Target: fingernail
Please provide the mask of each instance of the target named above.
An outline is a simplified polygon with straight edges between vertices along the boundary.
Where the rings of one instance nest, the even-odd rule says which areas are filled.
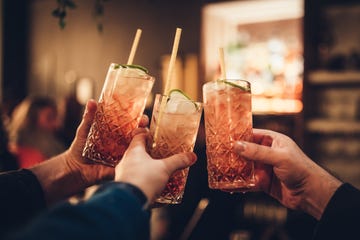
[[[237,141],[236,143],[235,141],[235,147],[237,151],[242,152],[245,150],[246,144],[245,143],[241,141]]]
[[[191,160],[190,158],[191,164],[195,163],[197,159],[197,155],[194,153],[191,154]]]

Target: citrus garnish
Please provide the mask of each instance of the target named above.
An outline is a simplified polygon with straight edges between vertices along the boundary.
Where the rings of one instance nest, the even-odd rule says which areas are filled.
[[[218,79],[220,80],[216,80],[218,81],[229,85],[233,87],[239,88],[244,91],[249,92],[251,91],[250,88],[251,87],[241,86],[232,81],[222,80]]]
[[[188,114],[196,112],[198,110],[198,106],[196,102],[192,100],[191,99],[191,98],[182,91],[179,89],[172,89],[169,93],[169,97],[167,102],[166,105],[166,112]]]
[[[144,67],[140,65],[136,65],[132,64],[133,65],[122,64],[118,64],[113,68],[116,69],[117,69],[121,67],[124,68],[133,68],[138,69],[146,73],[148,73],[148,70]]]

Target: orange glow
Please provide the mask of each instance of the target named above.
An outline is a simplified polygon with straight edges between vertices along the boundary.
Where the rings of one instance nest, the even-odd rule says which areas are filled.
[[[289,99],[273,98],[257,97],[253,97],[252,100],[252,110],[255,115],[258,114],[266,114],[273,113],[277,114],[282,113],[297,113],[301,112],[303,108],[303,104],[302,101],[295,99]]]

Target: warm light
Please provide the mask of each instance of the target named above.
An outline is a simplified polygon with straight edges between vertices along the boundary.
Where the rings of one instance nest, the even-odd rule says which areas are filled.
[[[257,97],[253,97],[252,100],[252,110],[255,115],[258,114],[262,114],[273,113],[278,114],[289,113],[297,113],[301,112],[303,108],[303,104],[302,101],[295,99],[289,99],[271,98]]]
[[[91,97],[92,99],[93,91],[93,83],[91,79],[89,78],[82,78],[77,82],[76,89],[76,97],[79,103],[84,105]]]

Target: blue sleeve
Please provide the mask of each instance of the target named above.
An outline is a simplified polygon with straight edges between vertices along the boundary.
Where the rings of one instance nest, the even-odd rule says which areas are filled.
[[[129,188],[126,184],[111,183],[104,186],[98,191],[87,201],[73,205],[66,203],[59,205],[51,210],[47,213],[38,217],[22,231],[8,238],[11,239],[37,239],[35,240],[44,239],[60,240],[73,239],[105,239],[109,240],[114,239],[150,239],[149,228],[150,212],[142,208],[144,204],[134,192],[134,187]]]

